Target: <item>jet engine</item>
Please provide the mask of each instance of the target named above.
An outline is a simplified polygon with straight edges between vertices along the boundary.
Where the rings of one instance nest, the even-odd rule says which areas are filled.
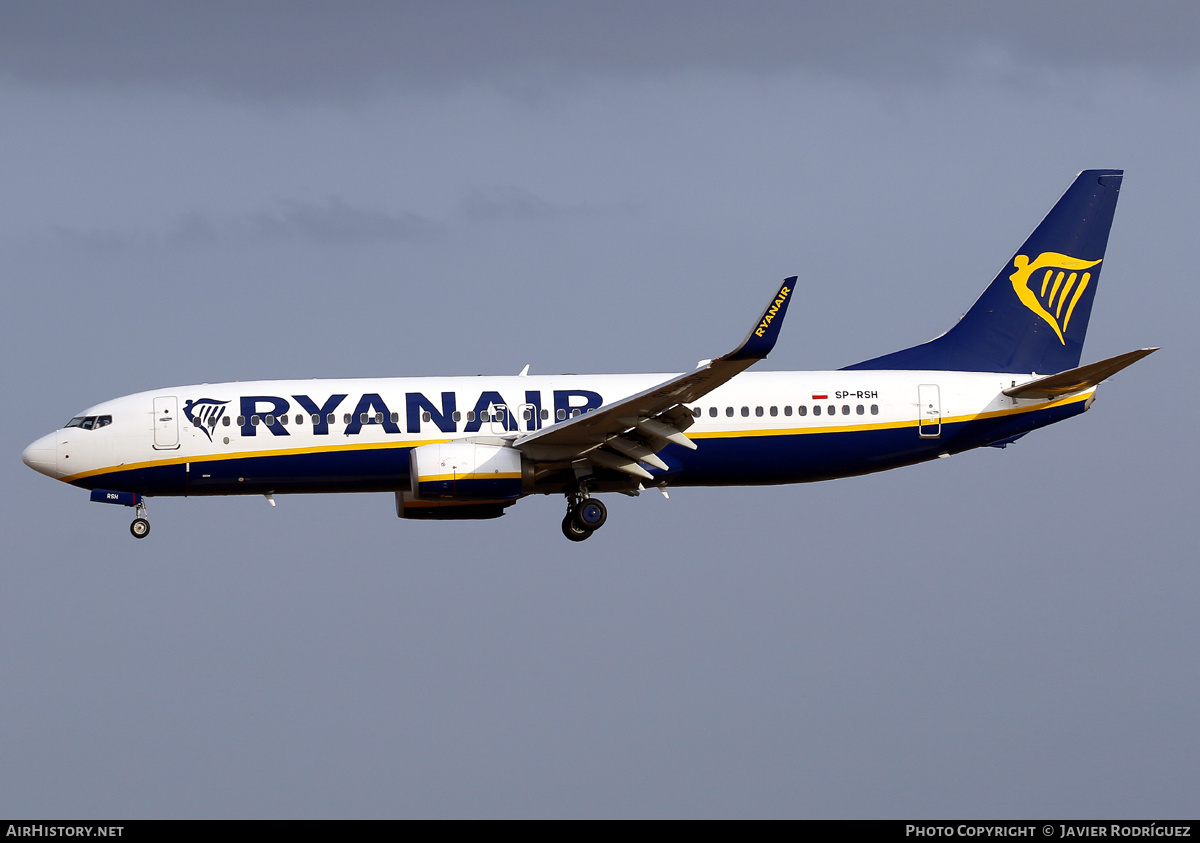
[[[420,446],[410,451],[410,470],[412,498],[423,500],[499,501],[516,499],[522,496],[524,466],[521,452],[507,445],[456,441]]]

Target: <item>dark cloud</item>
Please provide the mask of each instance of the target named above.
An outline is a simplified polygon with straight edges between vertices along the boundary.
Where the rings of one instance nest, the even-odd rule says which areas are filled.
[[[224,219],[193,211],[177,219],[163,232],[108,229],[83,230],[61,225],[52,226],[46,234],[32,238],[34,243],[86,252],[122,252],[166,243],[187,247],[216,245],[220,243],[249,244],[288,240],[324,245],[348,245],[425,240],[438,236],[444,228],[441,224],[409,212],[389,213],[379,210],[352,206],[340,199],[330,198],[323,205],[284,200],[274,208]]]
[[[1134,66],[1155,69],[1195,68],[1194,34],[1200,29],[1200,6],[1168,2],[1015,2],[995,4],[865,2],[840,4],[764,1],[748,5],[672,0],[572,4],[528,2],[427,4],[278,2],[166,5],[149,2],[8,4],[0,34],[0,74],[30,82],[163,85],[238,97],[295,99],[361,97],[389,89],[441,89],[463,85],[538,86],[557,80],[602,75],[640,75],[699,69],[768,72],[795,69],[872,79],[933,78],[956,72],[979,55],[1006,55],[1014,64],[1044,67]]]
[[[35,246],[44,245],[54,249],[64,249],[87,253],[117,253],[154,243],[156,238],[148,234],[112,229],[79,229],[68,226],[54,225],[44,234],[31,238]]]
[[[294,239],[327,244],[350,244],[372,242],[422,240],[436,235],[440,229],[439,225],[421,216],[405,212],[390,214],[378,210],[353,207],[339,199],[331,198],[323,206],[290,201],[284,202],[278,210],[261,212],[237,221],[230,228],[236,235],[258,240]]]
[[[80,229],[62,225],[51,226],[46,233],[32,238],[34,243],[84,252],[120,252],[156,246],[164,242],[181,247],[205,247],[223,244],[253,244],[287,240],[328,246],[430,240],[448,231],[448,224],[409,212],[389,213],[381,210],[354,206],[337,197],[320,204],[286,200],[269,209],[223,219],[194,210],[175,219],[164,232],[124,229]],[[552,203],[524,188],[508,185],[470,191],[459,206],[459,221],[482,223],[510,220],[527,222],[625,212],[635,209],[631,204],[603,207],[581,204]]]
[[[462,202],[460,210],[465,219],[476,221],[513,220],[533,221],[619,212],[633,210],[631,205],[607,208],[578,203],[569,205],[550,202],[534,193],[519,187],[508,185],[470,191]]]

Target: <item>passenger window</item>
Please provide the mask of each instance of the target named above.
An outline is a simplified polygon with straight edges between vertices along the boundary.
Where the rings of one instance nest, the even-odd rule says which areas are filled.
[[[803,416],[807,415],[807,405],[797,405],[797,412],[799,416]]]
[[[700,417],[701,413],[701,407],[693,407],[692,412],[694,417]]]
[[[227,415],[222,418],[222,422],[223,426],[229,426],[230,424],[230,419]]]
[[[709,408],[709,417],[716,417],[718,414],[718,408],[714,406]]]
[[[467,422],[471,422],[475,420],[475,413],[473,410],[467,412]]]
[[[762,406],[757,406],[755,409],[755,413],[756,417],[762,417],[764,414],[764,410]]]
[[[872,404],[870,410],[872,415],[879,415],[879,408],[877,404]]]
[[[480,412],[479,419],[482,421],[487,422],[491,420],[491,417],[487,411]]]
[[[790,417],[792,414],[792,406],[788,405],[784,407],[784,415]]]
[[[559,408],[556,415],[558,420],[564,420],[566,417],[566,413],[565,409]]]
[[[749,409],[746,405],[741,408],[741,414],[744,418],[749,416]]]
[[[849,415],[850,413],[850,409],[849,405],[843,405],[842,408],[842,414],[845,415]]]
[[[856,413],[859,415],[864,415],[865,410],[864,406],[860,404],[856,406]]]
[[[260,419],[258,415],[252,415],[251,420],[251,426],[258,426],[260,422]]]
[[[346,412],[343,417],[344,421],[342,422],[347,425],[351,423],[352,418],[352,414]]]
[[[833,405],[829,405],[827,408],[828,415],[836,415],[836,407]]]
[[[311,418],[312,424],[317,427],[320,423],[320,414],[313,414]]]
[[[813,410],[813,416],[821,416],[821,405],[814,405]]]
[[[452,418],[455,423],[461,422],[461,411],[454,411],[452,414]]]
[[[530,408],[526,408],[523,412],[523,420],[527,422],[531,421],[533,417],[533,413]]]
[[[734,407],[730,406],[726,408],[726,417],[734,417]]]
[[[287,425],[289,421],[289,417],[285,414],[280,416],[279,418],[280,424]]]
[[[549,409],[541,409],[540,415],[542,420],[549,420]]]
[[[398,412],[391,412],[391,421],[394,425],[399,422],[399,416]]]
[[[327,424],[332,425],[336,423],[336,417],[334,413],[329,413],[327,416]]]
[[[431,421],[431,414],[427,411],[423,412],[421,417],[423,422],[427,422]]]
[[[778,416],[778,406],[771,406],[769,411],[771,416],[774,417]]]
[[[273,426],[275,423],[275,418],[273,414],[269,414],[265,416],[265,424],[268,426]]]
[[[304,422],[304,416],[298,413],[295,417],[295,423],[298,425],[302,425]]]
[[[581,414],[581,410],[577,408],[571,411],[571,417],[576,417],[580,415]]]
[[[245,426],[246,420],[244,416],[240,415],[237,418],[237,424],[240,426]]]

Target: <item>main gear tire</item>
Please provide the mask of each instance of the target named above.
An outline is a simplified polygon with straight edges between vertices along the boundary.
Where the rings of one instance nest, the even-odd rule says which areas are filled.
[[[575,507],[572,512],[577,527],[592,533],[605,524],[607,517],[607,511],[605,506],[600,500],[593,498],[587,498]]]
[[[585,540],[591,536],[591,531],[578,526],[576,522],[574,509],[566,514],[562,522],[562,531],[564,536],[569,540],[575,542],[580,542]]]

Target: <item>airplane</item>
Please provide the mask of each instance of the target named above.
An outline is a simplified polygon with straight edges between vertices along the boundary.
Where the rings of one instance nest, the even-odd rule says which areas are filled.
[[[859,475],[932,460],[983,446],[1005,447],[1031,431],[1079,415],[1091,407],[1099,383],[1157,349],[1147,347],[1081,367],[1079,362],[1124,171],[1083,170],[974,304],[950,330],[931,341],[832,371],[747,371],[772,351],[796,291],[797,277],[786,278],[741,345],[682,374],[530,375],[528,365],[516,376],[259,381],[193,385],[152,390],[96,404],[24,449],[23,462],[42,474],[91,491],[91,500],[135,508],[131,532],[138,539],[149,535],[145,499],[155,496],[263,495],[273,507],[276,493],[393,492],[401,519],[493,519],[528,494],[563,494],[568,504],[561,531],[571,541],[584,541],[605,524],[608,510],[597,495],[686,487],[799,483]]]

